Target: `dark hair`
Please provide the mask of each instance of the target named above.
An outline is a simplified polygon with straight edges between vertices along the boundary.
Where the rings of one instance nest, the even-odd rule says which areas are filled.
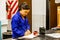
[[[22,9],[26,10],[30,9],[29,5],[25,2],[24,2],[20,5],[19,6],[19,10],[17,11],[20,11]]]

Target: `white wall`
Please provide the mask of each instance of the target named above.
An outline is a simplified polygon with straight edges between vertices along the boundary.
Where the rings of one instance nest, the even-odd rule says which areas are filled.
[[[3,25],[8,24],[6,17],[6,0],[0,0],[0,20],[2,24]],[[3,26],[1,27],[2,33],[7,31],[7,26]]]
[[[2,22],[2,26],[4,24],[7,24],[6,13],[6,0],[0,0],[0,21]]]
[[[55,0],[55,3],[60,3],[60,0]]]
[[[45,23],[46,25],[46,0],[32,0],[32,31],[36,31],[36,29],[39,33],[39,27],[43,26],[46,27]]]

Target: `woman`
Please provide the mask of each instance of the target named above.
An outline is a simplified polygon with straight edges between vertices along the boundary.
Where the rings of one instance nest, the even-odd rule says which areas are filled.
[[[30,29],[30,25],[29,25],[27,17],[26,17],[30,11],[30,9],[27,3],[25,2],[23,2],[19,7],[19,9],[17,13],[12,17],[11,25],[12,31],[12,36],[13,40],[17,40],[19,36],[20,37],[25,36],[31,34]]]

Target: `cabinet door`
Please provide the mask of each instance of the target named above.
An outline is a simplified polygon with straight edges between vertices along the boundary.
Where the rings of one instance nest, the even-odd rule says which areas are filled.
[[[32,0],[19,0],[19,5],[24,2],[27,2],[30,7],[30,12],[27,16],[29,21],[30,26],[30,30],[32,33]]]
[[[57,7],[55,3],[55,0],[50,0],[50,10],[49,14],[50,12],[49,16],[49,20],[50,26],[49,24],[50,28],[58,26],[57,25]]]
[[[46,28],[48,29],[54,27],[58,26],[57,25],[57,5],[55,4],[55,0],[46,0]]]

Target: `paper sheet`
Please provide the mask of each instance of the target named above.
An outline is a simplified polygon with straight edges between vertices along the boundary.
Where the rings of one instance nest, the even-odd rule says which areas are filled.
[[[33,33],[27,36],[19,37],[19,39],[26,38],[33,38],[37,36],[33,35]],[[39,34],[38,33],[38,35],[39,35]]]
[[[56,27],[55,27],[51,29],[56,29],[54,30],[59,29],[60,29],[60,28]]]
[[[51,34],[46,34],[44,35],[49,36],[55,38],[60,38],[60,33],[53,33]]]

